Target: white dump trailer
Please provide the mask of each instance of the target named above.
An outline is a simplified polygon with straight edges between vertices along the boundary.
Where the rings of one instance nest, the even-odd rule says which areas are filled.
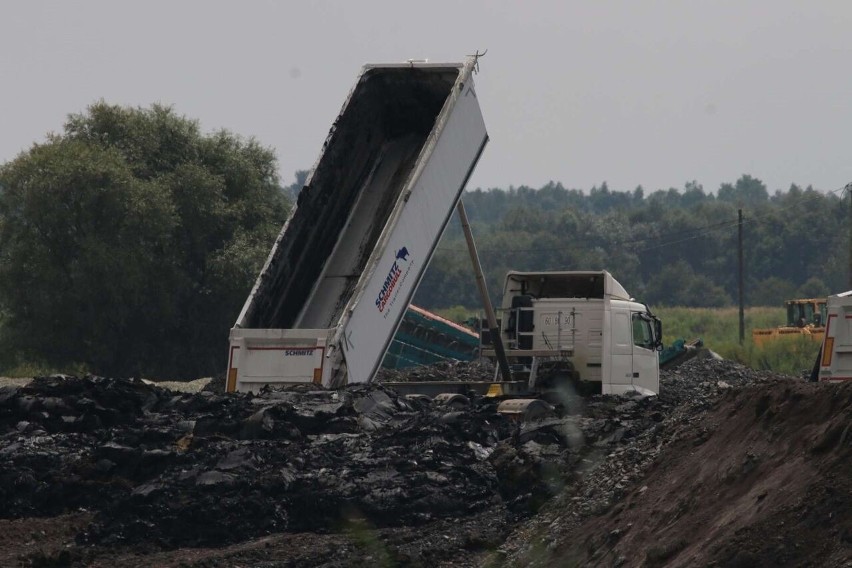
[[[476,60],[472,58],[462,63],[418,63],[367,65],[363,68],[330,131],[318,159],[276,241],[231,333],[227,391],[257,391],[262,385],[292,382],[313,382],[329,387],[370,381],[375,374],[488,139],[472,77]]]
[[[818,381],[847,381],[852,380],[852,290],[843,293],[829,296],[826,303],[827,313],[823,343],[817,361]]]

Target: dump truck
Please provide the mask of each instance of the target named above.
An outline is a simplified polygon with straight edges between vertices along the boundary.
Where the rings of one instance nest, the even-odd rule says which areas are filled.
[[[403,64],[365,65],[355,82],[290,213],[230,333],[226,390],[246,392],[287,383],[314,383],[329,388],[372,381],[455,208],[465,229],[470,228],[459,198],[489,139],[473,82],[476,57],[460,63],[407,62]],[[646,306],[633,300],[608,271],[509,274],[504,292],[504,328],[501,332],[487,300],[489,348],[482,353],[498,358],[501,380],[453,385],[453,392],[434,393],[441,384],[398,386],[403,394],[461,396],[458,390],[533,398],[568,383],[596,385],[598,392],[655,394],[660,386],[657,358],[661,325]],[[471,234],[465,232],[482,297],[488,298]],[[526,402],[507,401],[518,413],[530,410]]]
[[[825,333],[812,377],[821,381],[847,381],[852,380],[852,290],[827,297],[826,308]]]
[[[459,63],[406,62],[399,64],[371,64],[363,67],[331,128],[319,156],[254,285],[231,331],[226,387],[227,391],[252,391],[269,384],[312,382],[329,388],[370,381],[377,370],[488,139],[473,79],[476,58]]]

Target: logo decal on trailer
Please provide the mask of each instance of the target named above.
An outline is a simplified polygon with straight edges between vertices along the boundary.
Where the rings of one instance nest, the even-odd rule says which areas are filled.
[[[407,276],[412,264],[408,258],[410,254],[407,248],[404,246],[395,252],[395,258],[393,263],[387,274],[382,287],[375,301],[375,305],[380,313],[385,313],[386,308],[392,306],[396,298],[397,287]],[[407,268],[404,264],[408,264]]]
[[[297,348],[293,349],[286,349],[284,352],[284,356],[313,356],[315,348]]]

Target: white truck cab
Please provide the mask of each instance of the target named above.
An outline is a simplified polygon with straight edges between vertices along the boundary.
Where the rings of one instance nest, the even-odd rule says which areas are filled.
[[[610,273],[601,271],[542,272],[509,272],[506,278],[500,311],[502,316],[501,336],[511,362],[529,366],[531,388],[538,379],[537,372],[545,363],[562,361],[570,364],[574,380],[599,385],[598,392],[605,394],[637,393],[643,395],[654,395],[659,393],[659,362],[657,350],[661,345],[661,323],[645,305],[634,300]]]

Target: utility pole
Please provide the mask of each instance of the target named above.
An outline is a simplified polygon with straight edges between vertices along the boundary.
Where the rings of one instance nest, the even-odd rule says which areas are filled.
[[[741,346],[744,342],[745,329],[744,322],[744,277],[743,254],[743,218],[741,207],[738,211],[738,277],[739,315],[739,342]]]

